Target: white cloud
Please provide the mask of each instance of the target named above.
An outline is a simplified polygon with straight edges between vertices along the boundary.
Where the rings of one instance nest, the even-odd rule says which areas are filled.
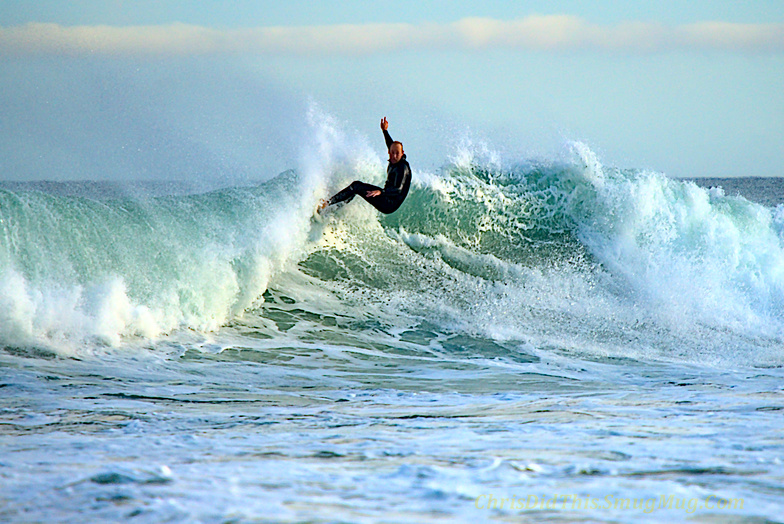
[[[467,18],[450,24],[373,24],[285,27],[267,27],[223,30],[183,24],[121,27],[101,26],[83,26],[67,27],[54,24],[31,24],[0,29],[0,54],[11,55],[50,54],[153,54],[176,55],[238,53],[312,55],[363,55],[403,50],[478,49],[496,48],[545,51],[582,50],[609,52],[665,52],[675,50],[707,50],[727,52],[784,53],[784,24],[740,24],[724,22],[703,22],[687,25],[673,26],[644,22],[628,22],[613,26],[594,25],[574,16],[558,15],[554,16],[533,16],[511,21],[483,18]]]

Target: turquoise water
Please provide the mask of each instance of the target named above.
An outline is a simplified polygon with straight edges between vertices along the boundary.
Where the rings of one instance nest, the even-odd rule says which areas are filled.
[[[8,521],[266,522],[477,522],[536,521],[657,522],[665,519],[722,522],[781,520],[784,478],[781,411],[784,407],[784,215],[765,187],[784,188],[781,180],[743,179],[730,191],[638,170],[604,167],[587,147],[576,142],[558,159],[504,162],[467,149],[434,172],[415,169],[413,190],[401,211],[385,218],[359,200],[319,218],[311,213],[318,199],[356,178],[379,183],[384,168],[379,158],[365,151],[321,151],[320,159],[254,187],[226,187],[199,194],[158,185],[153,192],[92,185],[7,185],[0,189],[0,484],[0,517]]]

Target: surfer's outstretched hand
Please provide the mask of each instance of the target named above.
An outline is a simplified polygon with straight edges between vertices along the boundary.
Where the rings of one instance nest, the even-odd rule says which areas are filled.
[[[386,117],[383,117],[380,124],[381,129],[385,131],[388,130],[389,125]]]

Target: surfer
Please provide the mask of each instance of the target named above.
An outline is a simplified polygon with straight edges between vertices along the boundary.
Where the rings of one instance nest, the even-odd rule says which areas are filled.
[[[388,123],[385,116],[380,123],[388,149],[389,161],[387,169],[387,178],[383,189],[379,187],[359,181],[354,181],[350,185],[333,196],[328,200],[322,200],[319,208],[319,212],[328,206],[343,202],[348,202],[357,194],[379,211],[386,214],[392,213],[398,209],[408,194],[411,178],[411,170],[404,153],[402,142],[394,141],[388,133]]]

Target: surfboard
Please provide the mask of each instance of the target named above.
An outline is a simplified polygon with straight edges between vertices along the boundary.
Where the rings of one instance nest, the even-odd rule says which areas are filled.
[[[313,213],[312,217],[313,221],[321,223],[325,221],[329,215],[331,215],[335,210],[335,206],[329,206],[327,200],[321,199],[317,205]]]

